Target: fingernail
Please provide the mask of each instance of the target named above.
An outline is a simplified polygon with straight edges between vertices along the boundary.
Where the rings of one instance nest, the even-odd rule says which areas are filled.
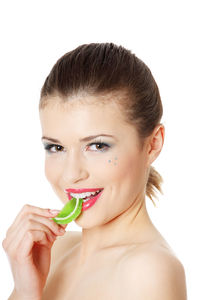
[[[49,210],[50,214],[55,215],[59,213],[61,211],[59,210],[50,210],[52,209]]]

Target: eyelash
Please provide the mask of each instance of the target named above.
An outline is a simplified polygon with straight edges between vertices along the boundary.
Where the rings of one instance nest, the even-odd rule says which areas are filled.
[[[64,148],[62,146],[55,144],[46,144],[45,143],[44,148],[47,152],[47,153],[52,154],[58,153],[56,152],[58,151],[54,152],[51,151],[52,147],[60,147]],[[94,142],[87,145],[87,146],[98,145],[102,145],[100,146],[104,145],[106,149],[107,148],[110,148],[110,145],[107,144],[102,142],[101,140]],[[102,152],[107,151],[104,149],[102,150],[99,151]],[[60,152],[59,150],[58,152]]]

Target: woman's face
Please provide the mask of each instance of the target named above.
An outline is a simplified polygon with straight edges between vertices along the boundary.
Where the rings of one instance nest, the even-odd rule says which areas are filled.
[[[70,102],[62,103],[58,97],[53,99],[44,109],[40,110],[40,118],[42,129],[42,135],[49,138],[58,140],[58,142],[53,142],[46,138],[42,139],[44,145],[53,145],[46,153],[45,162],[45,174],[53,189],[64,204],[69,200],[64,189],[70,189],[103,188],[102,194],[93,206],[82,212],[75,222],[82,227],[87,228],[107,223],[125,211],[132,205],[139,193],[144,191],[146,179],[146,156],[145,151],[140,151],[137,133],[134,127],[125,123],[118,105],[112,102],[108,102],[104,105],[96,102],[97,98],[91,96],[86,98],[89,102],[84,101],[80,102],[78,97]],[[90,136],[99,136],[88,140],[83,140]]]

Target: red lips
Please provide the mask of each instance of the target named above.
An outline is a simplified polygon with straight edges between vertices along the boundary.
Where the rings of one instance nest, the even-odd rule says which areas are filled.
[[[89,192],[93,192],[101,190],[103,190],[103,188],[98,188],[92,189],[93,188],[89,189],[65,189],[65,192],[72,193],[82,193]]]

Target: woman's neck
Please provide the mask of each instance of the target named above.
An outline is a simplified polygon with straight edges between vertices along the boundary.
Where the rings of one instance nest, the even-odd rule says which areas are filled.
[[[80,248],[80,253],[79,260],[78,264],[84,264],[90,256],[104,249],[112,247],[116,247],[127,244],[128,245],[136,245],[155,239],[156,233],[158,236],[158,232],[151,221],[146,208],[145,197],[140,195],[135,200],[133,204],[125,211],[109,222],[100,226],[89,228],[83,228],[82,233],[82,238]]]

